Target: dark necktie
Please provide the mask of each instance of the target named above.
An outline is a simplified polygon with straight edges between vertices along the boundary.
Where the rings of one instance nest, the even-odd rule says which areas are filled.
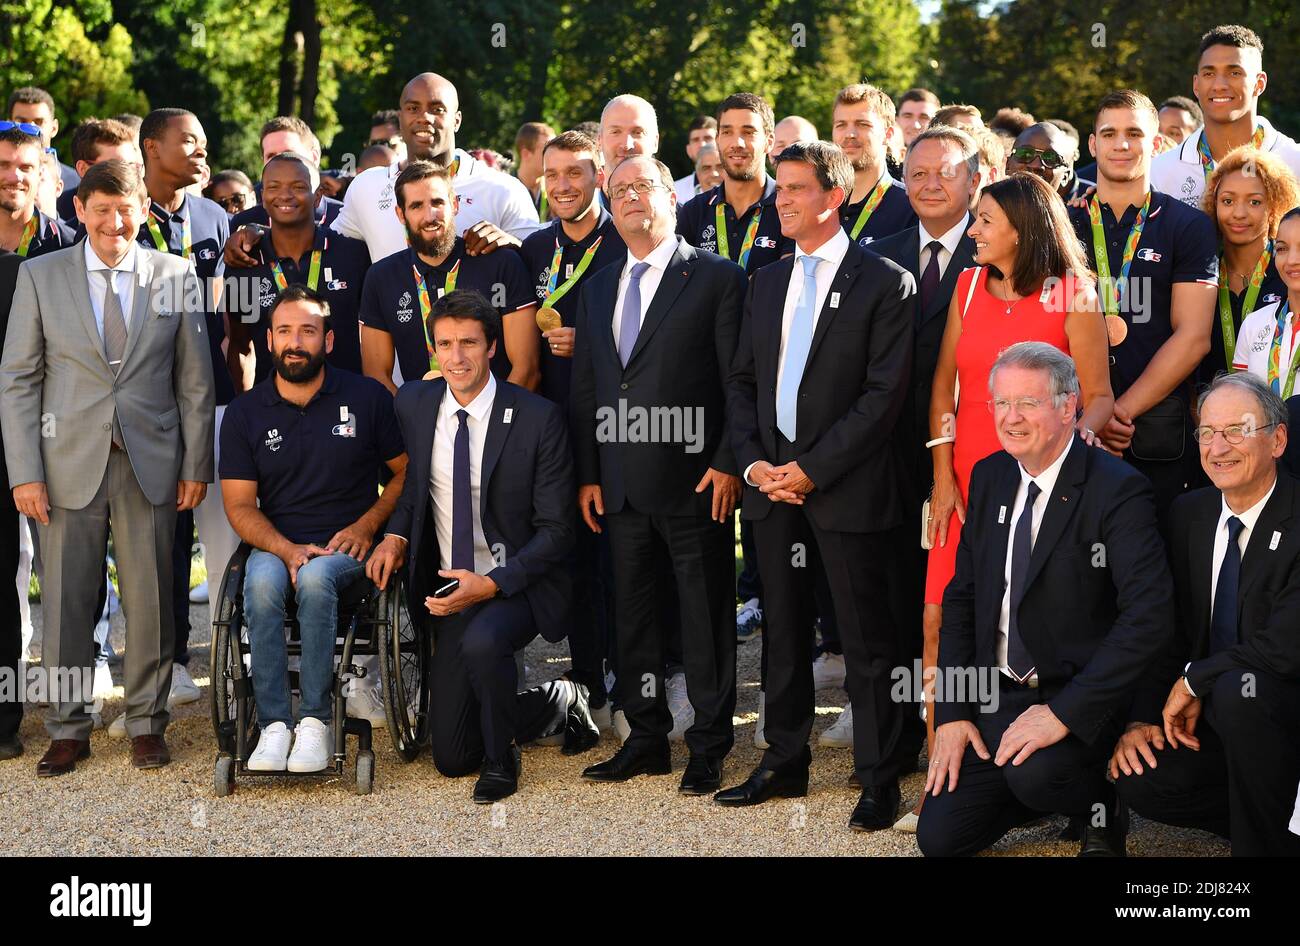
[[[640,328],[641,312],[640,279],[649,267],[648,263],[641,262],[634,265],[630,271],[628,284],[620,317],[618,340],[618,351],[621,363],[626,367],[636,343]]]
[[[928,262],[920,280],[919,289],[920,304],[922,313],[927,312],[939,289],[941,278],[939,263],[939,253],[943,246],[938,240],[928,243],[930,254]]]
[[[459,421],[454,441],[452,482],[452,533],[451,568],[471,571],[475,570],[469,433],[467,412],[463,408],[455,413]]]
[[[1017,610],[1023,595],[1032,551],[1032,529],[1033,505],[1042,489],[1032,480],[1028,483],[1026,500],[1022,511],[1015,524],[1012,543],[1008,636],[1007,645],[1007,666],[1017,681],[1023,683],[1033,674],[1036,668],[1033,659],[1025,645],[1018,627]]]
[[[1238,644],[1237,610],[1241,560],[1241,553],[1238,539],[1245,525],[1236,515],[1227,519],[1228,542],[1217,580],[1211,622],[1211,636],[1210,653],[1214,654]]]
[[[106,291],[102,308],[105,355],[115,376],[119,373],[124,356],[128,335],[120,298],[116,292],[113,278],[115,270],[105,270]],[[124,439],[115,409],[112,424],[112,441],[118,448],[124,448]]]

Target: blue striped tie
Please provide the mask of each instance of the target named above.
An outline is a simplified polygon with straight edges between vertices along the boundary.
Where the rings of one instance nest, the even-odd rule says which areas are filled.
[[[821,258],[805,255],[800,259],[804,270],[803,287],[790,324],[777,400],[777,427],[791,444],[796,440],[797,426],[797,413],[800,385],[810,351],[814,326],[814,309],[817,297],[816,268]]]

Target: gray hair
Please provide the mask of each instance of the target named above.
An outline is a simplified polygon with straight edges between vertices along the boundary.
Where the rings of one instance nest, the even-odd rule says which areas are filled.
[[[1267,383],[1256,376],[1245,372],[1218,375],[1199,395],[1197,404],[1198,416],[1203,406],[1210,395],[1224,388],[1238,388],[1252,394],[1260,406],[1265,422],[1255,426],[1286,425],[1289,419],[1289,413],[1284,401]]]
[[[906,158],[922,141],[937,140],[954,144],[960,150],[963,160],[967,167],[970,179],[974,180],[979,175],[979,146],[973,137],[962,129],[953,126],[932,124],[919,134],[908,147],[904,162],[906,165]]]
[[[1059,349],[1047,343],[1036,341],[1026,341],[1011,345],[1000,353],[989,373],[988,385],[991,394],[996,372],[1003,367],[1017,367],[1029,370],[1044,371],[1049,374],[1049,389],[1054,402],[1059,406],[1067,395],[1078,395],[1080,391],[1078,378],[1073,360]]]
[[[694,164],[697,169],[700,165],[703,158],[710,154],[719,154],[718,148],[713,144],[702,144],[697,152]]]

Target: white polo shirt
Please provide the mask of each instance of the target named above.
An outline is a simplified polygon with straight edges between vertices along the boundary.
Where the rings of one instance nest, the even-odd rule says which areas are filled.
[[[1259,308],[1245,317],[1238,332],[1233,361],[1233,370],[1246,371],[1267,383],[1269,357],[1277,321],[1278,309],[1284,303],[1276,302]],[[1282,374],[1279,387],[1284,390],[1287,382],[1286,372],[1289,368],[1295,351],[1296,329],[1300,313],[1291,311],[1280,340],[1279,367]],[[1300,390],[1299,382],[1294,390]]]
[[[460,148],[453,153],[460,163],[453,181],[453,189],[459,200],[456,221],[457,234],[461,235],[484,219],[521,240],[542,226],[528,189],[518,179],[487,166]],[[394,185],[401,169],[396,165],[368,169],[357,176],[348,187],[343,208],[332,224],[333,229],[347,236],[366,241],[372,263],[407,248],[406,232],[396,214]]]
[[[1205,128],[1197,129],[1178,146],[1155,157],[1151,165],[1150,180],[1153,189],[1170,195],[1182,202],[1199,209],[1205,186],[1205,175],[1198,148]],[[1264,118],[1257,116],[1256,121],[1264,130],[1263,151],[1273,153],[1283,160],[1296,175],[1300,177],[1300,145],[1288,136],[1279,132]]]

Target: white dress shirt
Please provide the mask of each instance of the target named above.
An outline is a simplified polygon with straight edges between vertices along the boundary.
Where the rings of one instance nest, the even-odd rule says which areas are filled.
[[[440,566],[444,571],[451,568],[453,529],[452,517],[454,442],[460,422],[456,415],[461,408],[449,388],[445,393],[438,412],[433,442],[429,490],[440,554]],[[489,372],[486,387],[464,408],[468,415],[472,513],[474,540],[474,572],[485,576],[496,567],[484,534],[481,518],[481,474],[483,453],[497,384]]]
[[[930,253],[928,248],[930,243],[936,240],[940,242],[939,259],[939,275],[941,281],[958,245],[970,224],[969,212],[954,226],[940,236],[932,235],[927,229],[923,221],[919,223],[919,263],[918,274],[923,274],[928,266]]]
[[[1215,534],[1210,590],[1210,605],[1212,614],[1219,575],[1227,550],[1228,539],[1227,520],[1234,515],[1242,522],[1243,527],[1238,536],[1238,554],[1243,556],[1258,518],[1272,495],[1276,486],[1276,478],[1265,495],[1255,504],[1240,514],[1233,512],[1224,498]]]
[[[803,290],[804,278],[804,267],[801,261],[804,256],[816,256],[821,261],[817,264],[814,277],[817,289],[816,301],[813,310],[813,328],[814,334],[822,310],[830,293],[832,284],[850,245],[849,239],[841,227],[829,240],[807,253],[797,245],[787,289],[783,311],[777,367],[776,394],[775,402],[780,404],[780,393],[784,372],[784,361],[791,324]],[[749,474],[754,464],[745,468],[743,479],[751,486],[757,485],[750,480]]]
[[[1009,525],[1004,567],[1004,591],[1000,607],[996,648],[996,656],[999,669],[1008,674],[1007,661],[1007,642],[1009,631],[1012,548],[1015,528],[1026,501],[1028,485],[1031,481],[1036,483],[1040,490],[1031,511],[1030,550],[1031,551],[1064,461],[1078,436],[1072,431],[1058,457],[1037,476],[1031,477],[1024,468],[1020,466],[1020,482],[1008,520]],[[1038,675],[1034,674],[1026,683],[1033,685]]]
[[[617,346],[624,300],[630,280],[631,269],[636,264],[642,262],[649,264],[647,269],[643,272],[639,282],[640,305],[640,315],[638,326],[643,325],[646,314],[664,274],[677,248],[677,236],[671,233],[642,260],[637,258],[629,249],[620,278],[611,324],[613,335]]]
[[[99,336],[102,343],[104,336],[103,307],[108,279],[112,279],[121,304],[124,319],[129,336],[131,328],[132,307],[138,272],[138,259],[137,244],[132,242],[126,256],[115,266],[111,267],[100,259],[91,246],[88,237],[84,242],[89,294]]]

